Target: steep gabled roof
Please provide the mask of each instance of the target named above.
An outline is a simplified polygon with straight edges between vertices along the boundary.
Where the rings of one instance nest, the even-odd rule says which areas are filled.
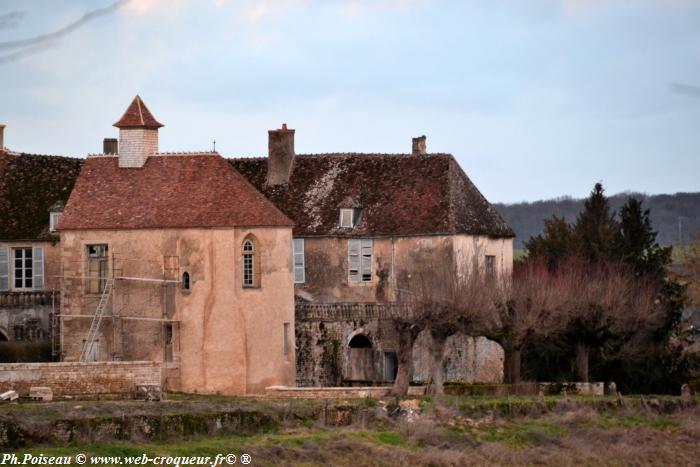
[[[148,158],[142,169],[118,168],[118,156],[95,156],[87,158],[66,206],[59,226],[60,230],[164,228],[259,226],[293,226],[292,222],[244,178],[224,159],[216,153],[199,153],[195,154],[157,155]]]
[[[124,128],[136,128],[157,129],[164,126],[156,120],[138,95],[133,100],[120,119],[113,126],[121,129]]]
[[[70,194],[83,162],[82,159],[0,151],[0,240],[43,240],[53,238],[49,232],[49,213],[51,206],[58,202],[66,202]]]
[[[294,235],[375,236],[453,234],[461,233],[511,238],[515,234],[464,173],[450,154],[413,155],[409,154],[322,154],[322,155],[296,155],[290,181],[287,185],[266,186],[267,158],[240,158],[229,160],[233,166],[295,222]],[[339,207],[345,207],[348,199],[362,208],[355,228],[339,228]]]

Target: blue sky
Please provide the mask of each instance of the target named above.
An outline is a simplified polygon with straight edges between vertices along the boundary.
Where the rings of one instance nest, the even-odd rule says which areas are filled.
[[[215,138],[219,152],[228,157],[267,154],[267,131],[285,122],[296,129],[296,152],[408,152],[413,136],[427,134],[429,151],[452,153],[491,202],[533,200],[565,195],[586,196],[595,182],[602,180],[609,193],[631,190],[654,193],[700,190],[700,98],[671,91],[671,82],[700,86],[700,0],[504,0],[500,1],[360,0],[132,0],[110,15],[95,18],[78,29],[16,60],[3,61],[2,57],[19,49],[2,47],[1,43],[58,30],[91,10],[111,5],[112,1],[0,0],[0,123],[7,124],[5,145],[12,150],[80,156],[101,151],[101,138],[118,136],[113,124],[137,93],[165,126],[160,133],[160,150],[208,150]]]

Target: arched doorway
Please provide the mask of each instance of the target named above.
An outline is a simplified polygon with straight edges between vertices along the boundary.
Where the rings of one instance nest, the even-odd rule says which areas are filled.
[[[348,343],[347,355],[348,357],[345,375],[345,379],[351,382],[364,384],[376,381],[376,372],[374,359],[375,353],[372,343],[369,337],[360,333],[353,336]]]

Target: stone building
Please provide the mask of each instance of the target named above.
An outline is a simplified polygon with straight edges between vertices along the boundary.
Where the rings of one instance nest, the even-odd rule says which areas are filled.
[[[49,341],[56,323],[52,321],[53,313],[60,305],[60,236],[56,230],[57,222],[82,164],[80,159],[22,153],[4,147],[4,125],[0,125],[0,341]]]
[[[171,390],[232,394],[260,393],[269,385],[294,385],[295,359],[293,346],[294,316],[292,269],[292,222],[216,153],[158,153],[157,140],[159,124],[137,96],[116,125],[120,130],[118,153],[88,156],[59,223],[63,272],[61,319],[62,359],[68,361],[146,360],[164,362],[168,371],[166,385]]]
[[[285,126],[268,132],[268,157],[224,159],[216,153],[158,153],[158,130],[161,126],[137,96],[118,123],[119,139],[105,139],[103,154],[88,157],[75,184],[82,160],[74,158],[56,184],[62,194],[31,205],[37,217],[60,200],[67,203],[52,250],[61,279],[60,353],[63,360],[153,360],[165,362],[170,389],[241,394],[261,391],[266,385],[300,385],[381,384],[395,379],[397,338],[383,313],[404,300],[411,274],[447,263],[457,273],[475,262],[488,274],[511,274],[513,255],[513,232],[468,178],[451,154],[427,154],[425,137],[414,138],[410,154],[295,154],[295,131]],[[447,380],[501,381],[503,349],[488,339],[457,335],[448,339],[445,365]],[[413,381],[424,381],[428,372],[428,335],[420,335],[414,352]],[[24,208],[25,198],[14,192],[1,198],[18,213]],[[5,173],[2,190],[30,190]],[[31,165],[32,156],[4,156],[14,164]],[[29,238],[38,239],[44,227],[37,222]],[[54,159],[37,162],[52,167]]]
[[[400,301],[412,273],[449,262],[456,274],[475,261],[489,274],[511,274],[514,233],[468,178],[451,154],[427,154],[425,137],[414,138],[412,152],[407,154],[338,154],[296,155],[294,148],[294,131],[285,127],[270,133],[268,158],[242,158],[230,160],[234,167],[294,221],[294,249],[297,357],[297,385],[379,384],[392,381],[396,373],[396,336],[386,320],[381,319],[383,309]],[[457,335],[448,339],[445,363],[447,380],[501,382],[503,349],[488,339]],[[427,335],[420,335],[417,343],[413,367],[413,381],[425,381],[428,372]]]

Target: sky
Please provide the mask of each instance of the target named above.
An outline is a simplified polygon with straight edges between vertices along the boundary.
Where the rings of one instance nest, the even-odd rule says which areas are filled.
[[[211,150],[213,139],[224,157],[263,156],[267,154],[267,131],[286,123],[296,130],[296,153],[351,152],[411,152],[411,137],[426,134],[429,152],[451,152],[478,188],[492,202],[532,201],[567,195],[583,198],[599,180],[610,194],[629,190],[653,194],[700,190],[700,91],[700,42],[700,0],[196,0],[124,0],[108,11],[114,0],[0,0],[0,123],[5,123],[5,146],[15,151],[83,157],[102,150],[102,138],[119,136],[114,124],[137,93],[164,127],[159,134],[161,151]],[[44,40],[15,43],[61,30],[95,9],[95,13],[75,27]]]

